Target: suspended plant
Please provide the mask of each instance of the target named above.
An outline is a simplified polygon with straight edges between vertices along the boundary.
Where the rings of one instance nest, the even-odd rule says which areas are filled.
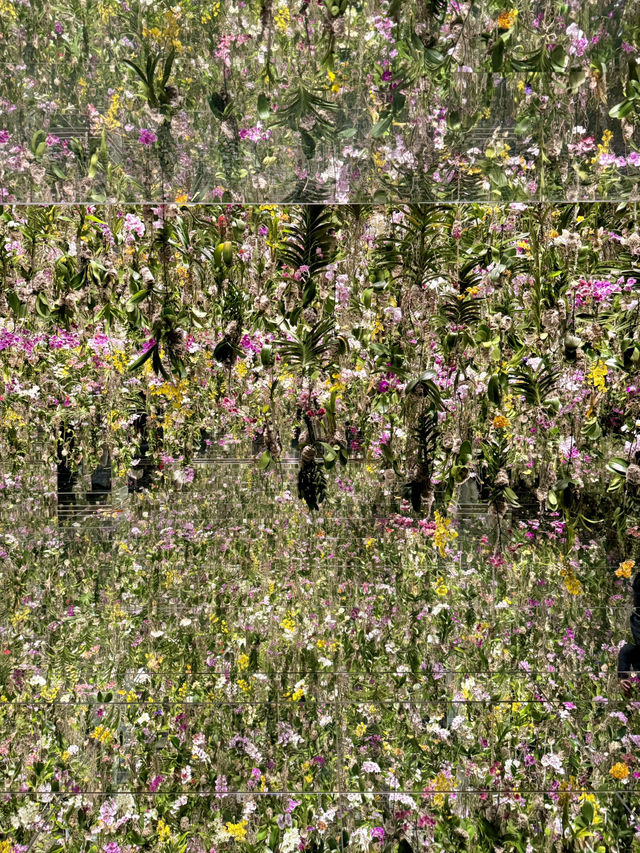
[[[278,247],[276,257],[280,268],[288,267],[294,274],[298,273],[302,287],[302,306],[306,307],[314,301],[318,293],[317,275],[328,267],[335,259],[336,253],[335,225],[333,217],[333,208],[324,205],[308,204],[298,209],[284,229],[283,240]],[[298,286],[298,280],[292,279],[289,287]]]

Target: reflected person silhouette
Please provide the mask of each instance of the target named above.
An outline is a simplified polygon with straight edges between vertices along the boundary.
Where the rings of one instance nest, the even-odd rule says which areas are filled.
[[[632,680],[633,674],[637,678],[640,674],[640,571],[635,574],[632,586],[634,608],[630,618],[630,625],[634,643],[627,643],[619,650],[617,671],[623,693],[627,697],[631,694]]]

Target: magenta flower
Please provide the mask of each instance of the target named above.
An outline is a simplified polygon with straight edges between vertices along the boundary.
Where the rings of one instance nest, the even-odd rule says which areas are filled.
[[[147,146],[151,145],[157,141],[157,137],[155,133],[145,128],[139,130],[139,136],[138,140],[140,144]]]

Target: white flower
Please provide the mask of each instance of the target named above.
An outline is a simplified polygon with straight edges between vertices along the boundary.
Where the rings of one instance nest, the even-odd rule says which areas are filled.
[[[299,849],[301,839],[299,831],[296,827],[290,827],[285,832],[280,848],[280,853],[293,853]]]
[[[187,784],[191,781],[192,777],[192,771],[190,766],[186,765],[181,771],[181,778],[182,784]]]
[[[465,720],[464,716],[460,715],[456,715],[458,716],[454,717],[450,724],[450,728],[452,731],[456,731],[464,724]]]
[[[556,770],[559,774],[563,775],[564,771],[562,767],[561,759],[559,755],[553,753],[549,753],[541,758],[541,764],[546,767],[551,767]]]

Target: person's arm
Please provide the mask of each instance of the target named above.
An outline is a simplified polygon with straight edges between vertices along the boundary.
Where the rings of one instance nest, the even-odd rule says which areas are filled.
[[[632,683],[631,682],[632,669],[636,671],[640,671],[640,646],[638,646],[627,643],[619,650],[618,657],[617,672],[623,692],[626,697],[630,695]]]

